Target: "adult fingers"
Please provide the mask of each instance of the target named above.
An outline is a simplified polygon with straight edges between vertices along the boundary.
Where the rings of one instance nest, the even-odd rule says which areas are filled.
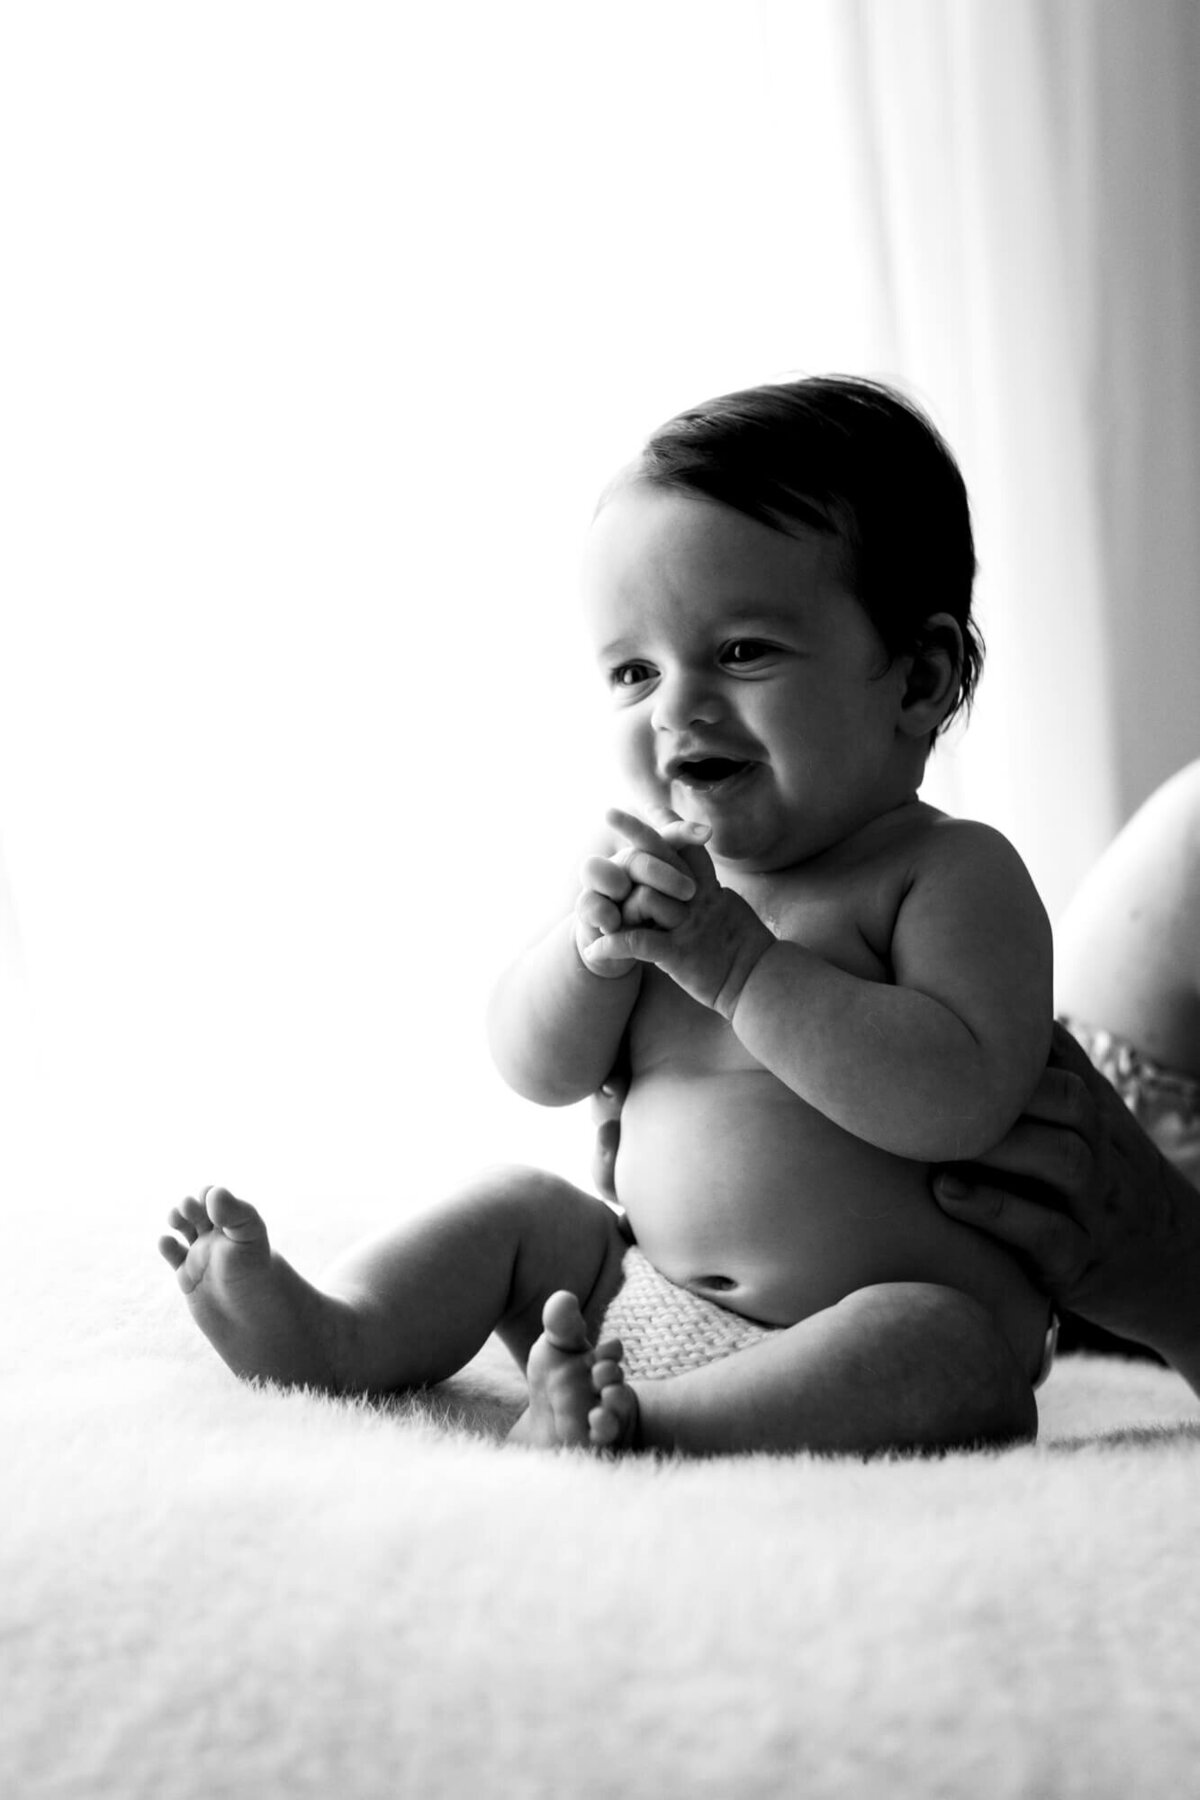
[[[981,1231],[1006,1245],[1024,1259],[1038,1285],[1056,1299],[1066,1300],[1087,1261],[1088,1240],[1083,1230],[1062,1212],[985,1184],[973,1184],[958,1174],[943,1173],[933,1179],[934,1198],[946,1214]]]
[[[593,1150],[592,1173],[593,1183],[602,1194],[615,1198],[615,1165],[620,1136],[620,1120],[615,1118],[601,1121],[597,1131]]]
[[[608,1075],[597,1092],[597,1097],[602,1099],[619,1110],[627,1096],[631,1083],[629,1070],[619,1063]]]
[[[1109,1082],[1095,1067],[1084,1049],[1062,1025],[1055,1022],[1049,1060],[1027,1110],[1049,1122],[1069,1127],[1091,1141],[1103,1140],[1110,1106],[1124,1106]]]
[[[1070,1209],[1088,1193],[1096,1183],[1099,1165],[1095,1146],[1074,1129],[1025,1114],[1013,1126],[999,1144],[974,1161],[970,1168],[958,1167],[953,1171],[966,1181],[978,1183],[981,1177],[1012,1176],[1023,1182],[1037,1182]]]
[[[592,1121],[597,1128],[611,1122],[619,1122],[623,1106],[623,1096],[613,1093],[603,1086],[589,1097],[589,1108]]]

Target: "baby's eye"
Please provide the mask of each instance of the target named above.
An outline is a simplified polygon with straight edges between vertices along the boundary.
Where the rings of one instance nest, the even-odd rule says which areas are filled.
[[[652,678],[653,672],[648,664],[636,661],[630,661],[611,669],[609,677],[610,685],[619,688],[632,688]]]
[[[769,656],[776,647],[761,640],[748,639],[733,640],[722,649],[722,659],[725,663],[735,667],[743,667]]]

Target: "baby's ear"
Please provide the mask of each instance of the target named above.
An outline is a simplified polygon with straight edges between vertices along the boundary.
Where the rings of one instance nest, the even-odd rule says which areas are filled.
[[[917,647],[910,655],[910,665],[899,724],[903,734],[915,737],[925,736],[938,728],[951,710],[959,692],[964,653],[963,633],[958,623],[949,613],[936,613],[923,622]]]

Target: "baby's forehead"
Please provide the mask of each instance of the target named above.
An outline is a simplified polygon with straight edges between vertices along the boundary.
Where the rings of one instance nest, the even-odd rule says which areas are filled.
[[[801,521],[766,520],[692,489],[655,483],[623,471],[618,481],[610,484],[594,517],[584,548],[585,585],[639,589],[657,580],[687,582],[706,595],[725,592],[732,601],[745,592],[786,607],[794,590],[799,596],[814,583],[843,578],[847,560],[845,540],[833,523],[821,529]]]
[[[844,622],[848,604],[857,615],[861,604],[842,567],[842,542],[834,535],[802,528],[803,535],[784,534],[719,503],[690,495],[631,496],[626,492],[594,522],[591,554],[585,557],[582,586],[584,628],[602,660],[656,642],[696,647],[735,636],[823,637]]]

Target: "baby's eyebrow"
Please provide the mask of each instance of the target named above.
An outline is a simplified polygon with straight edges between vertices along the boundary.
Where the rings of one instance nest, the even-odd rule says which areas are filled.
[[[742,626],[756,624],[766,627],[795,626],[800,622],[797,608],[793,606],[765,604],[751,600],[743,603],[734,603],[725,609],[725,618],[728,623]]]
[[[636,647],[634,640],[626,638],[622,638],[614,641],[602,647],[598,652],[598,658],[603,662],[617,661],[628,657],[635,653]]]

